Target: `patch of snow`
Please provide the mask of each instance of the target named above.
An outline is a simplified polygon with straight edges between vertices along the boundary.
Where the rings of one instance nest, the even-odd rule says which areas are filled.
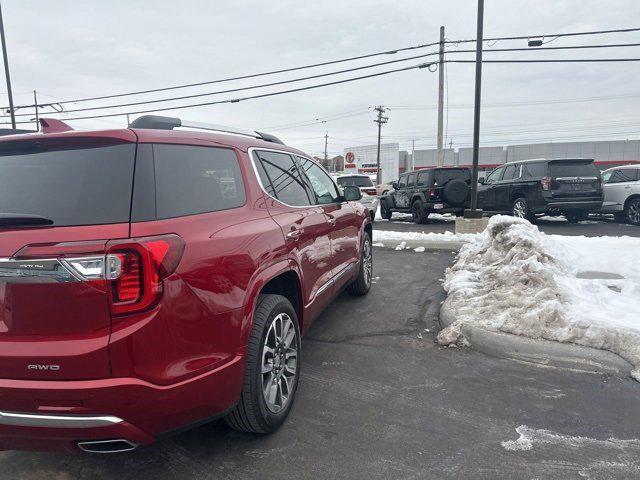
[[[409,232],[388,231],[374,230],[373,233],[373,240],[376,242],[409,241],[421,241],[430,242],[434,241],[441,242],[473,242],[477,240],[481,234],[458,234],[448,231],[441,233]]]
[[[404,250],[406,246],[406,242],[404,241],[403,241],[395,247],[396,252],[397,251]]]
[[[486,329],[530,337],[578,344],[610,351],[621,356],[634,365],[633,377],[640,381],[640,324],[637,313],[640,309],[640,254],[640,239],[626,237],[573,237],[544,234],[526,220],[499,215],[491,218],[487,229],[476,237],[476,241],[463,245],[455,264],[447,270],[443,287],[448,292],[450,304],[456,312],[457,321],[438,335],[438,341],[445,345],[458,340],[461,324],[472,323]],[[602,279],[581,279],[576,276],[585,271],[616,273],[625,278],[620,280]]]
[[[421,253],[425,251],[425,247],[424,246],[421,246],[414,248],[414,252],[416,252]]]
[[[372,246],[377,247],[383,247],[385,246],[384,243],[376,242],[378,243],[372,243]]]
[[[501,444],[506,450],[517,451],[530,450],[535,446],[545,445],[574,448],[579,447],[596,447],[602,450],[611,449],[618,450],[631,449],[636,450],[640,449],[640,440],[636,439],[623,440],[614,438],[609,438],[605,440],[601,440],[580,436],[573,436],[560,434],[544,429],[534,429],[525,425],[521,425],[515,429],[519,436],[519,439],[501,442]]]

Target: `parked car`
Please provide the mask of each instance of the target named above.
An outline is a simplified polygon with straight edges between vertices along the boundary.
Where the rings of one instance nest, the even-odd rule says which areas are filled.
[[[370,177],[363,174],[351,174],[338,176],[336,180],[338,185],[341,187],[350,186],[355,186],[359,188],[362,194],[362,199],[359,201],[369,210],[372,221],[375,221],[375,217],[379,204],[379,200],[376,189]]]
[[[443,167],[423,170],[402,174],[397,181],[392,183],[393,189],[389,193],[381,198],[381,214],[382,218],[389,220],[394,212],[411,213],[414,223],[426,223],[431,212],[461,214],[469,202],[471,172],[469,168],[455,167]]]
[[[175,118],[148,116],[135,120],[128,129],[89,132],[67,131],[44,119],[44,133],[0,138],[0,449],[69,450],[107,453],[131,450],[174,431],[222,416],[231,427],[248,432],[270,433],[284,422],[295,399],[300,373],[300,338],[323,309],[344,289],[358,296],[369,292],[372,276],[371,220],[357,187],[345,186],[342,194],[323,168],[301,151],[288,147],[270,135],[215,126],[189,130],[189,123]]]
[[[532,220],[538,215],[564,215],[568,221],[574,223],[586,219],[589,213],[599,211],[602,205],[603,195],[600,174],[592,159],[534,159],[507,163],[494,170],[479,184],[478,193],[479,205],[487,213],[507,213],[515,216]]]
[[[614,213],[616,220],[630,223],[634,225],[640,225],[640,165],[628,165],[609,169],[602,172],[602,176],[604,195],[604,200],[602,208],[602,213]]]
[[[387,194],[393,188],[391,184],[387,183],[383,183],[376,185],[376,190],[379,197]]]

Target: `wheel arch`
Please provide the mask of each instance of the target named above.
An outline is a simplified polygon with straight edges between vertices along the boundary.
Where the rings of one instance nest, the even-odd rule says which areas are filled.
[[[288,299],[293,306],[297,316],[300,328],[302,331],[304,323],[304,302],[302,296],[302,277],[299,269],[293,260],[284,260],[275,264],[269,266],[258,272],[252,281],[251,286],[248,290],[244,308],[243,322],[241,334],[241,347],[246,346],[251,329],[253,325],[253,317],[259,296],[262,294],[276,294],[281,295]]]
[[[640,194],[633,194],[626,198],[623,209],[623,211],[627,211],[626,210],[630,201],[638,199],[640,199]]]

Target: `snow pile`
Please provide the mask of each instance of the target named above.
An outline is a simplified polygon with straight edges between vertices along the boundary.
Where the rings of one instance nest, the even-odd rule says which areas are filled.
[[[475,242],[482,234],[458,234],[448,231],[441,233],[409,232],[401,231],[395,231],[373,230],[373,242],[380,242],[407,241],[416,242]]]
[[[494,216],[490,220],[488,227],[476,240],[463,246],[455,264],[447,270],[444,287],[448,294],[448,303],[455,313],[456,322],[442,331],[438,337],[441,344],[455,342],[462,324],[469,323],[489,330],[505,332],[532,338],[574,343],[611,351],[621,356],[634,365],[633,377],[640,380],[640,318],[636,315],[640,308],[640,249],[640,239],[605,237],[596,238],[547,236],[526,220],[504,216]],[[616,273],[625,278],[618,280],[576,278],[583,271],[595,271]]]

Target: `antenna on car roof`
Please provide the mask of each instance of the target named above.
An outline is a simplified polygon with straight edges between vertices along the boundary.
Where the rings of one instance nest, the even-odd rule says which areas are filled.
[[[129,128],[148,129],[171,130],[179,127],[192,128],[212,131],[246,136],[259,139],[273,143],[284,144],[280,139],[272,135],[260,132],[215,124],[211,124],[185,120],[175,117],[171,117],[152,115],[146,115],[138,118],[129,124]]]
[[[51,118],[40,118],[39,122],[42,128],[42,133],[56,133],[75,130],[71,126],[60,120]]]

